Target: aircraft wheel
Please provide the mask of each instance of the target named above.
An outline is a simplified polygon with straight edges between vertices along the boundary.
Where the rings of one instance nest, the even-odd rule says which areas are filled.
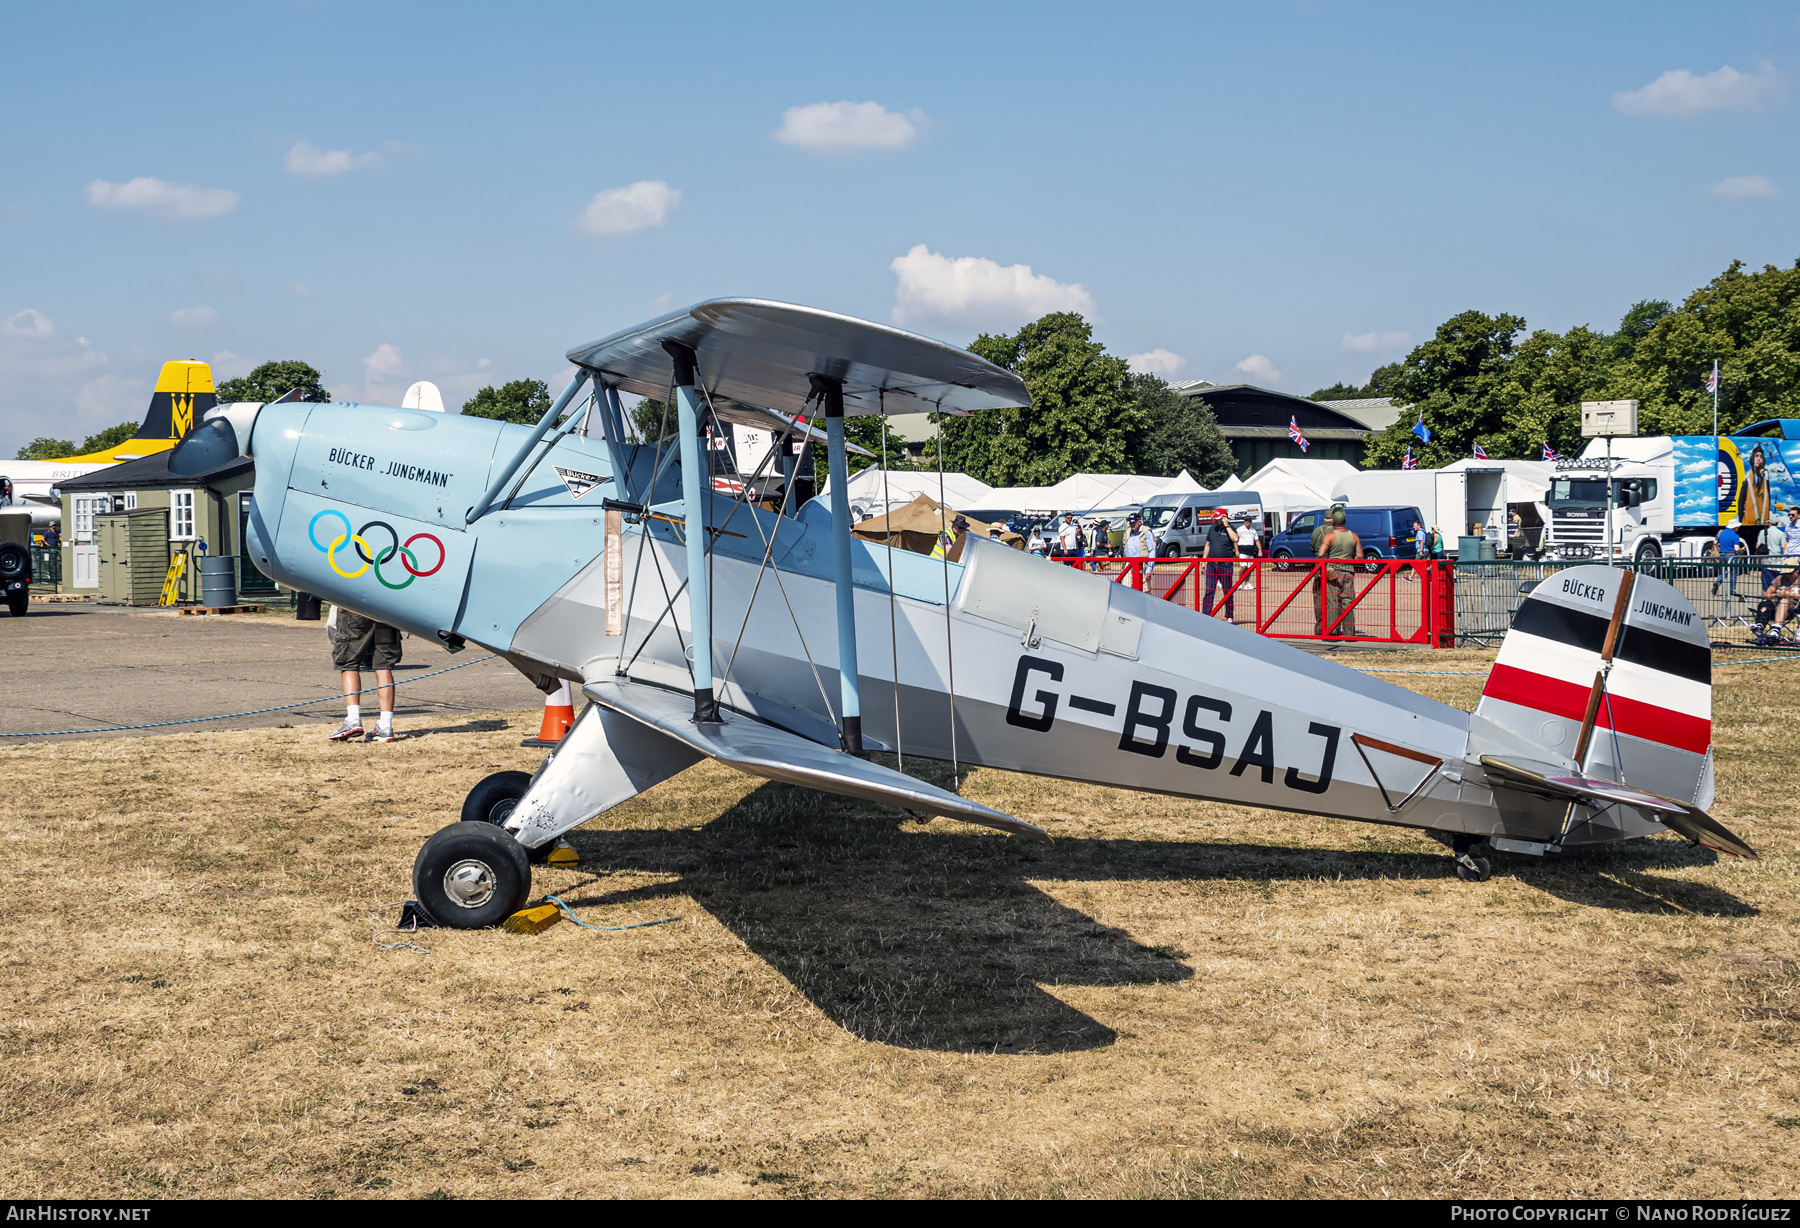
[[[413,893],[432,918],[448,928],[473,929],[497,925],[523,906],[530,893],[531,872],[525,848],[506,830],[486,822],[459,822],[437,832],[424,843],[415,859],[413,870]]]
[[[1456,873],[1461,880],[1471,882],[1486,882],[1491,876],[1491,866],[1486,858],[1470,855],[1465,855],[1458,858],[1456,864]]]
[[[483,822],[503,826],[529,788],[532,776],[522,771],[503,771],[484,778],[471,789],[462,807],[461,818],[463,822]],[[531,864],[545,864],[554,845],[553,840],[537,848],[525,850]]]

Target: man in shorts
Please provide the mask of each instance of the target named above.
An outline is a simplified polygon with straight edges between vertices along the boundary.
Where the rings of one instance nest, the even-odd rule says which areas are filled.
[[[379,715],[375,730],[367,740],[389,743],[399,740],[393,730],[394,686],[393,670],[402,660],[401,636],[398,629],[339,606],[334,612],[335,621],[331,631],[334,665],[340,670],[346,702],[346,717],[342,725],[329,736],[332,741],[347,741],[364,736],[359,699],[362,686],[362,671],[373,669],[376,677]]]

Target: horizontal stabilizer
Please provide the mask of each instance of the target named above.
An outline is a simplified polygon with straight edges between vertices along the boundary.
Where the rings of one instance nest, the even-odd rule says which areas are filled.
[[[1579,774],[1550,764],[1528,760],[1507,760],[1483,754],[1479,761],[1493,784],[1541,796],[1591,806],[1622,805],[1632,807],[1695,843],[1740,857],[1756,857],[1754,850],[1698,807],[1611,781]]]
[[[818,744],[789,732],[734,713],[722,712],[720,724],[700,724],[693,722],[691,696],[639,683],[610,678],[585,684],[584,693],[597,704],[635,719],[705,755],[754,776],[889,805],[908,811],[950,817],[1048,843],[1050,837],[1040,828],[888,768]]]

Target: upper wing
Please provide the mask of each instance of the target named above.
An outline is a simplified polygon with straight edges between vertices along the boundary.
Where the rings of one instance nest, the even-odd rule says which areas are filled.
[[[751,775],[886,804],[906,810],[950,817],[1046,842],[1050,839],[1043,829],[885,767],[814,743],[805,738],[728,711],[717,726],[694,723],[689,696],[622,679],[607,678],[584,684],[584,693],[597,704],[632,718],[697,751]]]

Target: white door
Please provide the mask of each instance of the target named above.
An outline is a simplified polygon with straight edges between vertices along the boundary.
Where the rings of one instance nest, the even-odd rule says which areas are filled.
[[[97,589],[99,585],[98,580],[98,546],[91,545],[77,545],[72,548],[73,560],[71,587],[75,589]]]

